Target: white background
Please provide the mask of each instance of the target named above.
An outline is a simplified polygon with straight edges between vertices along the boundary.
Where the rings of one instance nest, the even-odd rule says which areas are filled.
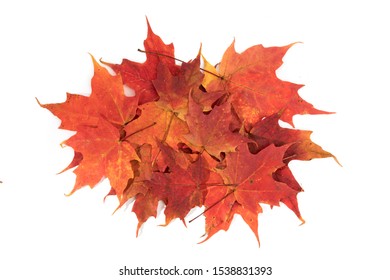
[[[388,111],[390,48],[388,27],[390,23],[386,1],[107,1],[69,1],[2,1],[0,5],[0,174],[0,254],[0,279],[148,279],[119,276],[118,270],[124,266],[200,268],[211,270],[215,266],[273,266],[274,275],[263,279],[389,279],[389,181],[388,162],[389,156]],[[267,206],[259,219],[260,249],[253,234],[240,218],[235,219],[229,231],[219,233],[203,244],[198,244],[204,231],[204,219],[199,219],[185,227],[178,220],[166,227],[160,227],[163,216],[147,221],[139,237],[135,238],[137,219],[130,209],[123,209],[112,215],[117,203],[113,198],[103,203],[103,198],[109,188],[107,180],[93,190],[86,188],[69,197],[63,195],[72,189],[75,179],[71,171],[56,176],[72,159],[72,150],[58,145],[71,134],[57,129],[60,121],[36,104],[35,96],[43,103],[64,102],[66,92],[89,94],[92,65],[88,52],[107,61],[119,63],[123,57],[143,62],[144,55],[137,52],[146,37],[145,15],[149,18],[152,28],[167,43],[174,42],[177,58],[187,60],[194,58],[202,42],[204,55],[214,64],[219,61],[224,51],[235,37],[238,52],[260,42],[266,46],[279,46],[298,41],[304,42],[291,47],[284,60],[285,64],[277,71],[280,78],[307,85],[299,91],[303,97],[320,109],[337,112],[333,115],[305,116],[294,119],[297,128],[313,130],[313,141],[337,156],[343,167],[338,166],[331,158],[291,164],[294,174],[305,190],[298,198],[305,225],[299,227],[300,221],[284,206],[270,210]],[[193,277],[176,276],[171,279],[197,279]]]

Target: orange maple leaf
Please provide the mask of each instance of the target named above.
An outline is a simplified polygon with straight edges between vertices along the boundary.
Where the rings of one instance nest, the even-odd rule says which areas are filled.
[[[60,128],[78,132],[62,144],[72,147],[75,151],[75,158],[69,167],[78,166],[74,171],[77,177],[72,193],[86,185],[93,187],[106,177],[110,180],[112,186],[118,194],[123,191],[129,179],[133,177],[133,172],[129,161],[138,158],[134,149],[123,137],[124,128],[136,115],[138,98],[125,96],[121,76],[111,76],[107,70],[98,64],[92,56],[94,67],[94,75],[91,82],[92,91],[90,96],[67,94],[66,102],[52,104],[40,105],[48,110],[61,119]]]
[[[217,70],[206,61],[205,87],[208,92],[218,92],[223,91],[231,97],[231,102],[242,121],[249,127],[263,118],[272,114],[277,113],[282,111],[281,120],[293,125],[292,118],[295,114],[322,114],[327,112],[315,109],[312,105],[304,100],[299,96],[298,91],[302,86],[297,84],[281,80],[277,77],[275,72],[282,64],[282,59],[286,52],[293,44],[282,47],[271,47],[267,48],[260,45],[256,45],[249,48],[242,53],[236,53],[233,42],[225,52]]]

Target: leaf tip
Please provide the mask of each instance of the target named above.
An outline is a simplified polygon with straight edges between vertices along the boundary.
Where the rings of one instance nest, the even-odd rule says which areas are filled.
[[[88,53],[90,56],[92,60],[94,67],[95,71],[96,69],[101,67],[95,58],[92,54],[88,52]]]
[[[149,38],[149,35],[155,35],[151,27],[151,25],[147,16],[145,15],[147,26],[147,33]]]
[[[138,237],[140,233],[141,230],[142,232],[141,226],[142,228],[143,222],[139,222],[137,226],[136,233],[136,237]]]

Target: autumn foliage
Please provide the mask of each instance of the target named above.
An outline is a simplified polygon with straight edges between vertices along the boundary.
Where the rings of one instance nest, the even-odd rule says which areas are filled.
[[[228,47],[217,66],[212,66],[200,53],[192,60],[185,62],[175,58],[173,44],[166,45],[152,30],[148,22],[148,35],[144,43],[145,63],[140,63],[125,59],[119,64],[98,62],[92,57],[94,73],[91,83],[93,92],[88,96],[68,93],[64,103],[39,104],[50,111],[61,120],[60,128],[77,132],[62,144],[74,149],[74,159],[65,170],[75,168],[76,180],[72,193],[85,186],[95,187],[103,178],[107,178],[112,186],[108,196],[116,196],[119,201],[118,209],[131,199],[135,199],[132,209],[139,221],[137,231],[151,217],[156,217],[158,201],[165,203],[164,212],[167,224],[177,218],[185,222],[190,209],[204,206],[205,226],[205,241],[219,231],[228,229],[235,214],[240,215],[254,233],[258,241],[258,214],[262,212],[261,203],[276,207],[283,203],[303,222],[297,203],[297,195],[302,189],[289,168],[291,160],[308,160],[334,156],[310,140],[311,132],[280,126],[280,120],[293,126],[293,116],[299,114],[321,114],[326,112],[318,110],[299,96],[298,91],[302,86],[278,79],[275,72],[282,64],[282,58],[291,46],[273,47],[253,46],[241,53],[235,51],[234,42]],[[126,87],[134,90],[135,96],[126,96],[124,91]],[[106,67],[112,68],[117,75],[111,75]]]

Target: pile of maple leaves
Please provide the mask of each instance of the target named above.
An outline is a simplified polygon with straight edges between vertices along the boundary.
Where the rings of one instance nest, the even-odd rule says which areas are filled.
[[[76,181],[72,193],[87,185],[93,188],[104,178],[108,178],[111,188],[109,194],[118,198],[120,207],[130,200],[134,199],[132,210],[139,220],[137,234],[140,227],[150,217],[156,217],[158,202],[162,201],[165,205],[164,212],[167,224],[177,217],[184,222],[191,208],[205,206],[205,241],[220,230],[227,230],[235,214],[241,215],[258,239],[258,214],[263,211],[259,203],[277,206],[282,202],[293,211],[303,223],[297,203],[297,194],[303,190],[294,177],[288,165],[291,160],[308,160],[333,156],[310,140],[310,131],[281,127],[279,121],[292,124],[293,115],[327,113],[316,109],[298,95],[299,85],[278,79],[275,72],[281,66],[283,56],[292,45],[266,48],[258,44],[240,53],[235,52],[234,41],[226,50],[220,63],[215,68],[200,55],[186,63],[175,58],[173,44],[166,45],[152,30],[148,22],[148,35],[144,43],[146,58],[144,64],[124,59],[120,65],[101,62],[105,68],[93,58],[94,74],[91,83],[93,92],[88,96],[68,93],[66,101],[62,103],[40,105],[49,110],[61,120],[60,128],[77,132],[62,144],[73,148],[75,152],[73,161],[65,170],[75,167]],[[134,89],[135,96],[125,95],[126,88]],[[111,67],[117,74],[112,76],[105,67]]]

